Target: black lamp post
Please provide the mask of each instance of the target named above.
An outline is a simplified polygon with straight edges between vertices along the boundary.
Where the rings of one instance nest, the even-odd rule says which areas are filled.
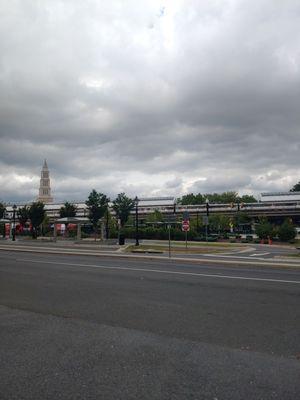
[[[108,208],[107,206],[106,213],[106,220],[105,224],[106,236],[106,240],[108,240],[109,236],[109,213]]]
[[[12,241],[15,241],[15,231],[16,231],[15,227],[15,223],[16,211],[17,207],[14,203],[13,208],[13,222],[12,237]]]
[[[207,197],[206,202],[206,218],[207,216],[206,225],[206,242],[208,238],[208,225],[209,221],[208,223],[209,219],[208,221],[209,215],[209,200]]]
[[[135,200],[135,239],[136,241],[135,246],[139,246],[139,240],[138,223],[138,198],[136,195]]]

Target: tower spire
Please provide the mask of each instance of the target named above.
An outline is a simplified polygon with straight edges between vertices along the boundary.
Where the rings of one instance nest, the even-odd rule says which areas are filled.
[[[40,184],[39,191],[39,195],[37,199],[37,200],[42,202],[45,203],[51,203],[53,202],[53,198],[51,196],[50,178],[49,171],[46,159],[45,158],[44,163],[41,172]]]

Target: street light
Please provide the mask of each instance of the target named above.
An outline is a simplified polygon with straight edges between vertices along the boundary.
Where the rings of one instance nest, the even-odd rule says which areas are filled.
[[[109,236],[109,212],[108,207],[107,205],[106,214],[106,220],[105,224],[106,236],[106,240],[108,240]]]
[[[135,239],[136,241],[135,246],[139,246],[139,240],[138,223],[138,202],[139,200],[137,196],[136,196],[134,200],[135,202]]]
[[[12,237],[12,241],[15,241],[15,216],[17,207],[14,203],[13,208],[13,224]]]
[[[209,219],[208,221],[209,215],[209,200],[210,199],[206,198],[206,218],[207,216],[206,221],[206,242],[208,239],[208,225],[209,221],[208,223]]]

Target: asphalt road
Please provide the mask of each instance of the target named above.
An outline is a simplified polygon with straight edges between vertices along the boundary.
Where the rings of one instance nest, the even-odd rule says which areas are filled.
[[[0,399],[7,399],[269,399],[295,399],[300,397],[300,272],[296,270],[214,265],[178,264],[169,260],[153,261],[26,253],[0,252]]]

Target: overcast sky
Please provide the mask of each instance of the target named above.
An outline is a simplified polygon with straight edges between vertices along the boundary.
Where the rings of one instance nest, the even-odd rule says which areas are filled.
[[[80,0],[0,0],[0,199],[11,202],[32,200],[38,195],[39,175],[44,159],[49,163],[53,197],[58,201],[86,199],[92,188],[114,197],[123,190],[130,196],[179,195],[190,192],[221,192],[227,190],[258,194],[262,191],[287,190],[300,180],[300,0],[290,0],[125,0],[120,1]]]

